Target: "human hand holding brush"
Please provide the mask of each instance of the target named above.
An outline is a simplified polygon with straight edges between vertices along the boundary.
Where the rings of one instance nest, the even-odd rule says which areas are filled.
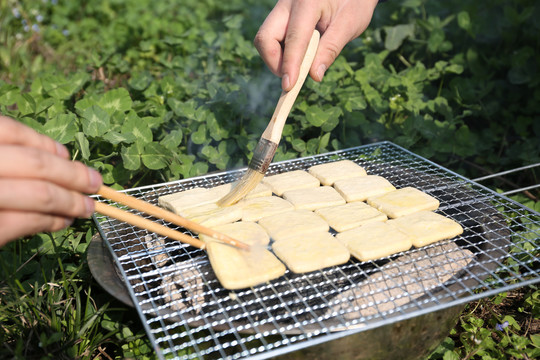
[[[298,77],[301,62],[313,30],[317,29],[321,34],[319,47],[309,71],[312,78],[316,81],[321,81],[325,72],[338,56],[345,45],[362,34],[370,23],[378,0],[279,0],[258,31],[254,43],[262,58],[271,71],[276,75],[282,78],[282,87],[284,91],[289,91],[294,85]]]

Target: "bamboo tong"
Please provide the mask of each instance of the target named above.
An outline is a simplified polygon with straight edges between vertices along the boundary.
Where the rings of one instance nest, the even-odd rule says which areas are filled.
[[[216,239],[242,249],[249,249],[249,246],[226,235],[187,219],[154,205],[123,193],[118,192],[104,185],[98,190],[97,194],[105,198],[122,204],[145,213],[167,221],[190,230],[210,236]],[[99,213],[150,231],[196,247],[201,249],[205,249],[205,242],[147,219],[131,213],[95,200],[95,211]]]

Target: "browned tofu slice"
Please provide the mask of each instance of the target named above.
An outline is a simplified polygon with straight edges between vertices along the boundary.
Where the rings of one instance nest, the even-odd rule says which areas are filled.
[[[412,237],[385,222],[371,222],[359,227],[337,234],[336,238],[344,244],[353,256],[362,261],[375,260],[407,250],[412,247]]]
[[[262,218],[259,223],[267,232],[273,240],[280,241],[288,238],[292,236],[302,236],[300,235],[316,232],[328,232],[329,226],[326,221],[316,214],[311,211],[305,210],[295,210],[274,215]]]
[[[282,262],[273,254],[263,246],[252,246],[249,251],[243,250],[221,242],[211,241],[206,246],[211,265],[218,279],[223,287],[230,290],[234,290],[251,287],[264,283],[277,278],[281,276],[285,273],[286,269]]]
[[[416,247],[420,247],[445,239],[449,239],[454,237],[463,233],[463,229],[460,224],[449,218],[431,211],[422,211],[388,221],[389,224],[412,237],[412,244]]]
[[[262,183],[268,185],[277,196],[280,196],[286,191],[312,187],[318,187],[320,184],[319,180],[305,171],[301,170],[292,171],[270,176],[263,178]]]
[[[346,231],[373,221],[387,221],[387,215],[370,206],[363,202],[354,202],[346,204],[318,209],[314,212],[327,221],[332,228],[338,232]]]
[[[370,197],[366,200],[368,204],[387,214],[391,218],[396,218],[416,212],[424,210],[436,210],[439,206],[439,201],[435,198],[413,187],[407,187],[376,196]]]
[[[308,169],[309,173],[316,177],[324,185],[333,185],[336,181],[353,177],[363,176],[367,175],[365,169],[350,160],[341,160],[312,166]]]
[[[274,252],[287,266],[292,272],[299,273],[309,272],[345,263],[349,260],[350,256],[349,252],[345,246],[336,239],[328,232],[320,232],[288,238],[282,241],[274,242],[271,248]]]

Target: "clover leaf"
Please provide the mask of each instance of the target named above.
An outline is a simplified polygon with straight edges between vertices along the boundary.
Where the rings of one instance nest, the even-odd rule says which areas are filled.
[[[59,114],[45,123],[43,127],[43,131],[44,133],[57,141],[62,144],[66,144],[73,140],[75,136],[79,129],[77,123],[77,119],[74,113],[68,113],[66,114]]]
[[[117,88],[119,89],[114,89],[107,92],[99,99],[98,103],[110,116],[115,112],[125,112],[131,109],[132,101],[128,92],[125,88]]]
[[[105,133],[109,131],[110,123],[110,115],[103,109],[98,105],[93,105],[83,111],[81,115],[81,120],[83,128],[83,131],[87,136],[96,137],[104,135]]]
[[[155,170],[163,169],[170,164],[172,156],[172,152],[164,146],[156,142],[152,142],[144,145],[144,150],[140,156],[143,163],[148,169]]]

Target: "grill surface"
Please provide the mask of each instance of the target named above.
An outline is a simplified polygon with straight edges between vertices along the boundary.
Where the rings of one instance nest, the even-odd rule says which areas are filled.
[[[292,351],[440,310],[539,281],[540,218],[539,214],[389,142],[375,144],[289,161],[271,164],[268,175],[299,169],[305,170],[316,164],[345,159],[352,160],[365,168],[368,173],[383,176],[398,188],[413,186],[439,199],[441,207],[436,211],[459,222],[464,227],[464,233],[458,237],[375,261],[363,262],[352,260],[345,264],[306,274],[286,273],[283,277],[254,288],[233,292],[223,289],[215,277],[204,252],[103,216],[94,217],[100,233],[111,253],[120,275],[125,281],[133,302],[160,358],[212,359],[271,358]],[[237,180],[245,170],[213,174],[164,184],[128,190],[129,194],[155,204],[159,196],[196,187],[212,187]],[[161,220],[155,220],[170,227],[174,226]]]

